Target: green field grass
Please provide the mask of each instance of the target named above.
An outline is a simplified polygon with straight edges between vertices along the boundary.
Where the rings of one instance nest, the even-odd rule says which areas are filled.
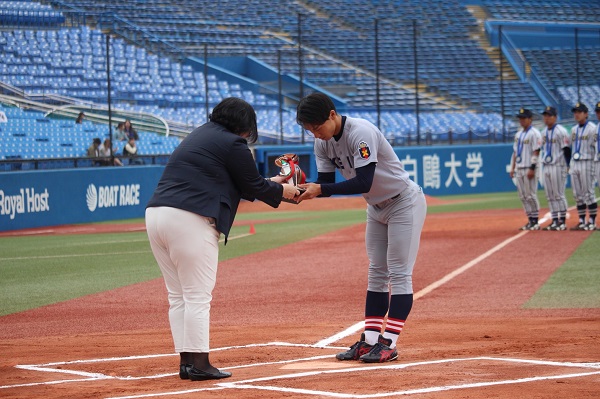
[[[0,240],[0,316],[137,283],[160,277],[160,272],[150,249],[146,232],[131,233],[75,235],[6,237]],[[231,242],[225,246],[221,244],[219,259],[224,260],[280,246],[365,221],[365,210],[344,211],[312,212],[274,212],[239,215],[238,220],[276,220],[272,223],[255,225],[256,234],[235,240],[235,236],[246,235],[249,231],[249,226],[233,227],[230,236]],[[142,218],[125,221],[129,223],[143,222]],[[292,224],[285,219],[294,219]]]
[[[589,237],[577,250],[548,280],[524,306],[526,308],[600,308],[600,263],[598,259],[600,244],[600,232],[596,232]]]
[[[160,276],[160,272],[152,255],[145,232],[132,233],[10,237],[0,238],[0,316],[154,279]],[[249,225],[232,228],[229,245],[221,247],[219,257],[221,261],[277,247],[316,236],[345,227],[365,222],[365,209],[329,211],[286,211],[238,214],[236,221],[271,220],[271,223],[254,223],[256,235],[248,235]],[[532,307],[555,307],[550,299],[554,296],[576,291],[581,293],[574,303],[586,303],[585,307],[600,307],[597,296],[591,294],[598,286],[599,278],[592,268],[583,268],[577,265],[594,265],[594,248],[598,247],[599,234],[594,234],[572,258],[574,266],[568,261],[549,282],[550,286],[541,290],[527,306]],[[453,202],[442,205],[429,205],[428,213],[499,209],[521,209],[521,204],[515,192],[477,195],[442,197]],[[140,223],[142,219],[117,221],[117,223]],[[540,192],[542,207],[546,206],[542,199],[544,195]],[[570,284],[565,289],[563,282]]]
[[[442,205],[430,206],[428,212],[431,213],[454,212],[477,210],[506,209],[523,209],[515,188],[515,192],[508,192],[480,194],[436,197],[436,198],[450,202]],[[540,189],[538,196],[541,208],[547,208],[548,206],[544,191]],[[566,196],[569,203],[573,202],[572,189],[567,189]]]

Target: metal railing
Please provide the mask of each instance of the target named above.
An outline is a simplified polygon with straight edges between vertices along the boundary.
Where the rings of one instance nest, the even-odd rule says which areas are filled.
[[[109,123],[108,107],[104,105],[80,100],[64,96],[49,94],[28,93],[8,84],[0,82],[0,101],[20,107],[44,112],[46,117],[65,117],[74,120],[81,111],[86,112],[86,119],[93,122],[105,124]],[[195,126],[179,122],[167,120],[159,116],[143,112],[118,109],[111,109],[113,123],[123,122],[128,119],[132,121],[138,130],[162,134],[166,136],[173,135],[179,137],[184,137],[192,131]]]

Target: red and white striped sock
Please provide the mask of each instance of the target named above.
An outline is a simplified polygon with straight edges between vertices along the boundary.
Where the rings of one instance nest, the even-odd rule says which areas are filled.
[[[365,319],[365,342],[370,345],[374,345],[377,342],[383,326],[383,322],[384,318],[375,316],[367,316]]]
[[[400,334],[405,324],[405,320],[396,319],[388,317],[385,330],[383,336],[384,338],[392,340],[392,345],[391,343],[390,348],[394,348],[395,347]]]

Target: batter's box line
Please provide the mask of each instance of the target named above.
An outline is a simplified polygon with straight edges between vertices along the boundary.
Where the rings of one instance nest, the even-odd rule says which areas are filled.
[[[364,371],[401,369],[418,366],[454,362],[485,360],[507,362],[511,362],[560,367],[570,367],[600,369],[600,363],[582,363],[547,361],[523,359],[488,357],[473,357],[475,358],[452,359],[419,362],[396,365],[388,365],[331,370],[323,370],[244,380],[235,382],[216,384],[225,388],[252,389],[302,394],[325,397],[361,399],[411,395],[425,393],[431,393],[452,390],[532,382],[536,381],[582,377],[600,374],[600,371],[596,371],[546,376],[537,376],[508,380],[492,381],[454,385],[449,385],[373,394],[351,394],[286,387],[252,385],[252,383],[297,378],[327,374],[359,372]],[[125,399],[123,398],[110,398],[114,399]]]
[[[137,377],[125,376],[110,376],[100,373],[92,373],[76,370],[53,368],[56,366],[61,366],[79,364],[86,364],[117,361],[126,361],[164,357],[177,356],[177,354],[153,354],[151,355],[139,355],[123,357],[116,357],[92,359],[55,362],[33,365],[16,365],[15,368],[31,371],[71,374],[86,378],[39,382],[0,386],[1,389],[47,385],[76,382],[80,382],[111,379],[120,380],[130,380],[155,379],[173,376],[179,373],[171,373]],[[262,343],[215,348],[210,351],[220,351],[236,349],[244,349],[254,347],[295,347],[321,349],[345,349],[345,347],[327,346],[321,346],[306,344],[302,344],[283,342],[271,342],[267,343]],[[222,369],[228,370],[269,365],[282,364],[331,358],[332,354],[325,355],[268,362],[248,364],[227,367]]]
[[[297,388],[253,385],[253,383],[287,379],[291,379],[337,373],[366,372],[370,373],[374,370],[386,370],[403,369],[411,367],[446,363],[484,360],[506,362],[510,362],[561,367],[574,367],[592,369],[600,369],[600,363],[581,363],[494,357],[475,357],[471,358],[461,358],[437,360],[400,364],[373,365],[362,367],[355,367],[343,369],[325,370],[295,373],[277,376],[262,377],[234,382],[224,382],[215,384],[213,388],[201,388],[194,390],[176,391],[106,398],[108,399],[138,399],[151,397],[170,396],[201,392],[218,387],[225,389],[249,389],[264,390],[285,393],[293,393],[314,396],[355,399],[400,396],[423,393],[431,393],[452,390],[511,384],[524,383],[544,380],[574,378],[600,374],[600,370],[596,371],[548,376],[539,376],[508,380],[493,381],[455,385],[449,385],[383,393],[369,394],[352,394]]]

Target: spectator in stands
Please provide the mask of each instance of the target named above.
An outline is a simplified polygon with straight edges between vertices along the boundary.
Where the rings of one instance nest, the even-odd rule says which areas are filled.
[[[4,111],[0,110],[0,123],[7,123],[8,121],[8,119]]]
[[[82,123],[84,118],[85,118],[85,116],[84,112],[80,112],[77,117],[76,122],[77,124],[81,124]]]
[[[124,124],[124,131],[128,138],[130,139],[132,138],[137,141],[139,138],[138,134],[136,130],[132,125],[130,120],[128,119],[127,119]]]
[[[117,126],[116,140],[119,141],[128,141],[128,138],[126,132],[125,134],[124,126],[125,126],[124,122],[119,122]]]
[[[103,157],[103,161],[107,165],[111,165],[111,158],[117,151],[116,147],[113,148],[111,154],[111,139],[106,138],[102,144],[99,149],[100,156]],[[115,166],[123,166],[123,165],[120,159],[115,156],[112,164]]]
[[[99,157],[99,149],[101,142],[102,141],[98,138],[94,138],[92,144],[88,147],[87,152],[87,156],[90,157]]]
[[[144,163],[142,159],[137,156],[138,149],[136,143],[136,139],[130,138],[128,142],[124,147],[123,152],[123,156],[127,157],[130,160],[128,161],[129,165],[143,165]]]
[[[101,142],[100,138],[94,138],[92,144],[88,147],[87,152],[87,156],[93,158],[99,158],[100,156],[100,147],[102,142]],[[96,166],[102,166],[102,162],[97,159],[93,161],[93,165]]]

